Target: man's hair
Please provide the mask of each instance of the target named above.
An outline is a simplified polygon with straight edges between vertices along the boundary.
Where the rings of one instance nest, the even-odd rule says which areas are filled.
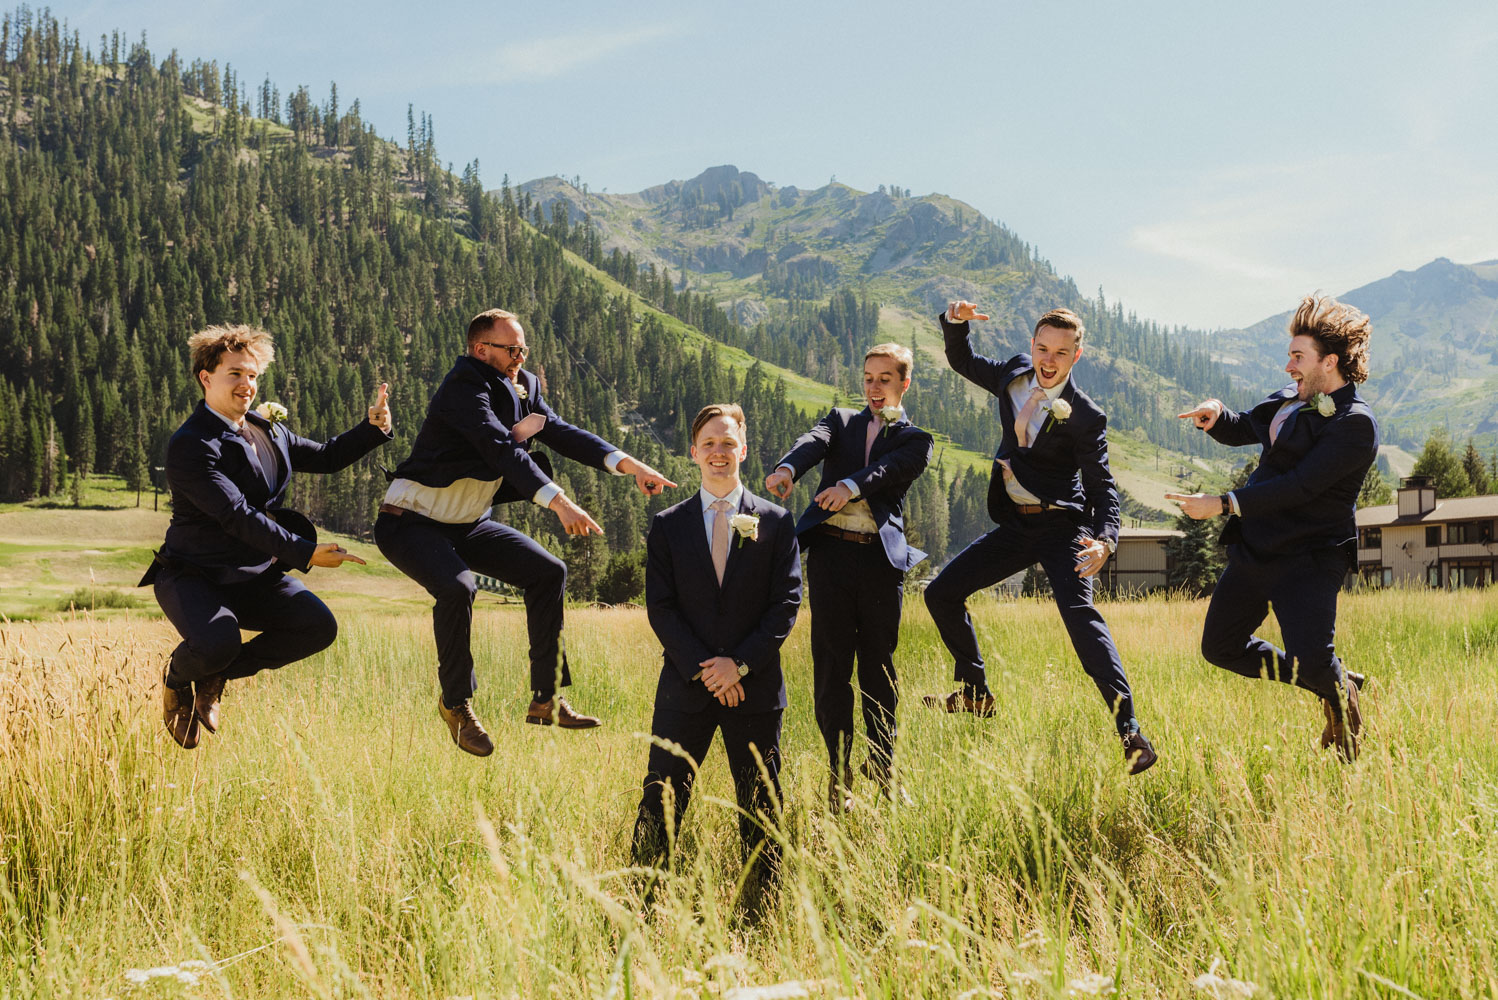
[[[475,343],[501,321],[507,320],[519,322],[519,318],[513,313],[503,309],[493,308],[480,313],[471,320],[467,328],[466,338],[468,347],[472,348]]]
[[[1075,345],[1081,345],[1085,335],[1085,326],[1080,317],[1067,308],[1062,307],[1049,310],[1037,320],[1031,338],[1038,336],[1039,329],[1044,326],[1049,326],[1072,331],[1075,336]]]
[[[742,433],[745,427],[745,418],[742,408],[737,404],[727,404],[710,404],[702,408],[695,417],[691,426],[690,443],[695,446],[700,429],[710,420],[720,416],[736,422]]]
[[[908,347],[895,343],[882,343],[869,348],[864,357],[864,362],[873,357],[888,357],[895,361],[898,368],[899,375],[902,380],[909,378],[913,364],[913,356]]]
[[[1333,298],[1308,295],[1301,302],[1287,328],[1291,336],[1308,336],[1316,342],[1320,356],[1335,354],[1338,358],[1337,370],[1350,382],[1363,383],[1368,377],[1368,355],[1371,326],[1371,318],[1354,307],[1338,302]]]
[[[211,372],[218,367],[223,354],[242,351],[248,353],[259,363],[262,370],[272,363],[274,356],[272,337],[267,331],[246,325],[221,326],[216,324],[190,336],[188,342],[193,376],[196,381],[199,372],[206,371]]]

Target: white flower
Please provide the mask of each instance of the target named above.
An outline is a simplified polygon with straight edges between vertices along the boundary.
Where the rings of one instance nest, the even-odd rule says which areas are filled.
[[[878,418],[886,425],[893,424],[901,418],[903,411],[901,407],[885,406],[876,411]]]
[[[1326,393],[1317,393],[1310,399],[1316,410],[1321,416],[1329,418],[1335,414],[1336,409],[1335,402]]]
[[[1072,408],[1070,403],[1064,399],[1058,397],[1052,402],[1051,409],[1051,413],[1057,422],[1064,421],[1070,417],[1072,413]]]
[[[1232,978],[1225,978],[1216,974],[1222,958],[1214,958],[1208,971],[1196,977],[1193,981],[1195,988],[1209,995],[1214,1000],[1249,1000],[1257,990],[1256,984]]]
[[[255,413],[273,425],[285,421],[288,417],[288,411],[285,406],[277,402],[266,402],[255,408]]]
[[[1080,978],[1069,980],[1067,984],[1067,991],[1069,996],[1086,995],[1106,995],[1116,992],[1112,978],[1095,973],[1090,973]]]
[[[730,525],[740,538],[752,541],[757,541],[759,523],[760,519],[758,515],[743,513],[737,513],[730,518]]]

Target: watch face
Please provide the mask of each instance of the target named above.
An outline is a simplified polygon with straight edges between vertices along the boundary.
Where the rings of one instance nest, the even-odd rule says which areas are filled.
[[[747,676],[749,672],[749,666],[745,663],[738,663],[738,675],[741,677]]]

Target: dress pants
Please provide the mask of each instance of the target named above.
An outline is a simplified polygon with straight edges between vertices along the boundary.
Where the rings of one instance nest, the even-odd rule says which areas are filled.
[[[897,680],[892,657],[897,645],[903,594],[903,574],[891,565],[878,539],[868,545],[823,535],[807,548],[807,579],[812,612],[811,625],[815,715],[834,773],[850,761],[854,734],[854,694],[852,682],[856,668],[865,731],[869,740],[871,759],[885,767],[892,765],[896,736]]]
[[[1345,673],[1333,647],[1338,593],[1349,565],[1344,550],[1333,548],[1282,557],[1257,558],[1239,544],[1230,546],[1227,565],[1213,592],[1205,619],[1201,648],[1203,657],[1212,664],[1249,677],[1265,677],[1297,685],[1329,701],[1339,713]],[[1271,603],[1286,645],[1283,651],[1251,633],[1266,619]]]
[[[632,856],[637,865],[655,865],[670,854],[671,844],[665,820],[665,786],[669,783],[674,794],[673,837],[690,800],[696,773],[704,761],[716,731],[720,729],[740,808],[739,828],[744,858],[762,844],[752,877],[772,882],[778,874],[779,842],[766,836],[762,824],[773,821],[779,814],[780,737],[783,709],[746,713],[737,708],[728,708],[716,702],[698,712],[683,712],[656,705],[651,725],[652,736],[677,743],[692,759],[688,760],[652,743],[632,842]],[[752,751],[756,749],[763,764],[763,772]]]
[[[337,622],[329,608],[298,579],[272,569],[249,581],[231,584],[215,584],[194,572],[165,567],[154,580],[154,592],[160,606],[184,640],[173,650],[167,682],[175,687],[221,675],[232,681],[304,659],[330,646],[337,636]],[[245,643],[241,641],[240,629],[261,633]]]
[[[949,563],[924,591],[926,605],[943,641],[955,659],[956,680],[982,688],[986,683],[985,666],[966,605],[967,597],[1039,562],[1046,574],[1064,623],[1083,668],[1096,684],[1122,735],[1138,728],[1131,691],[1108,626],[1092,602],[1093,579],[1078,576],[1075,562],[1085,533],[1072,522],[1069,512],[1059,510],[1027,515],[1013,512],[1007,521],[971,543]]]
[[[471,648],[472,608],[476,590],[475,571],[523,589],[527,616],[532,696],[541,702],[551,699],[557,687],[571,684],[566,658],[559,653],[564,612],[565,564],[520,531],[486,517],[470,524],[446,524],[409,511],[397,515],[381,512],[374,525],[377,547],[395,566],[426,589],[435,599],[433,619],[443,704],[452,709],[471,697],[478,687]]]

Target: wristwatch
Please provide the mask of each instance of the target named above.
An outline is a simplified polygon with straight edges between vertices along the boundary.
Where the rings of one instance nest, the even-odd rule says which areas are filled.
[[[1221,515],[1228,516],[1232,514],[1232,509],[1229,494],[1224,494],[1220,496],[1221,506]]]
[[[750,669],[747,663],[740,659],[735,658],[734,662],[737,666],[737,671],[740,678],[746,677],[750,673]]]

